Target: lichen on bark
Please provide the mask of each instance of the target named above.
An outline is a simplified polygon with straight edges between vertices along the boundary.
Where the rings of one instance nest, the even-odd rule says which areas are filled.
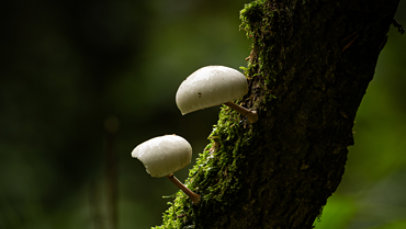
[[[182,193],[178,192],[175,199],[163,216],[163,224],[154,228],[234,228],[311,228],[327,199],[336,189],[343,173],[347,155],[347,147],[353,143],[352,130],[355,114],[369,82],[372,78],[377,58],[386,40],[386,35],[399,0],[376,0],[367,2],[359,0],[323,1],[319,0],[307,1],[258,0],[247,4],[241,12],[241,26],[252,41],[252,47],[245,73],[249,81],[249,93],[239,103],[258,112],[260,120],[254,125],[224,105],[221,109],[218,121],[208,139],[209,143],[190,172],[186,184],[193,190],[202,195],[202,201],[196,206]]]

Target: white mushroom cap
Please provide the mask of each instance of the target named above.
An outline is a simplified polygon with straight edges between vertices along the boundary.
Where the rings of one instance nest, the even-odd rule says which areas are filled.
[[[139,159],[143,163],[145,167],[147,172],[153,177],[162,177],[167,176],[183,168],[191,162],[192,154],[192,148],[188,141],[181,137],[176,135],[165,135],[150,139],[142,143],[135,147],[131,154],[135,158]]]
[[[223,66],[209,66],[198,69],[194,72],[182,82],[176,94],[176,104],[183,115],[194,111],[218,105],[235,100],[240,98],[248,92],[248,85],[247,80],[243,74],[237,70]]]

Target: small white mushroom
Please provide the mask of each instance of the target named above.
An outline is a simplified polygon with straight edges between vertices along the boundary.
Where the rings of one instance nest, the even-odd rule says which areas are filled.
[[[254,123],[259,119],[256,111],[251,111],[243,107],[232,102],[231,101],[238,99],[245,95],[248,91],[248,85],[247,80],[241,72],[231,68],[223,66],[207,66],[197,70],[187,77],[181,84],[176,94],[176,104],[183,115],[198,110],[223,104],[227,105],[248,118],[249,122]]]
[[[139,159],[143,164],[147,172],[153,177],[167,177],[177,186],[191,198],[193,203],[198,203],[200,200],[200,196],[189,189],[176,178],[173,173],[185,167],[191,162],[192,154],[192,148],[188,141],[181,137],[176,135],[165,135],[163,136],[156,137],[146,141],[135,147],[131,154],[133,158]]]

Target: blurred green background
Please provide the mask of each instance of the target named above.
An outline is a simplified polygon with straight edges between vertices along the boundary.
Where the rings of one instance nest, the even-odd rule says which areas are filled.
[[[167,208],[167,203],[177,190],[168,180],[151,178],[138,161],[129,156],[134,146],[154,136],[176,133],[191,141],[196,156],[207,143],[206,139],[217,119],[218,107],[182,116],[175,106],[174,97],[178,86],[185,77],[198,68],[206,65],[219,64],[236,68],[247,65],[244,59],[250,52],[250,43],[239,29],[239,11],[247,1],[231,0],[132,1],[128,0],[108,1],[50,1],[41,0],[33,2],[8,1],[2,9],[2,63],[0,85],[0,229],[29,228],[81,228],[110,229],[112,224],[111,211],[117,202],[118,229],[145,228],[160,224],[162,212]],[[321,217],[316,221],[316,228],[406,228],[406,77],[406,39],[392,27],[388,42],[379,59],[375,77],[369,88],[358,113],[355,128],[355,146],[351,147],[345,176],[338,190],[328,202]],[[406,24],[406,6],[402,1],[396,17],[400,23]],[[176,174],[182,180],[187,177],[187,168]]]

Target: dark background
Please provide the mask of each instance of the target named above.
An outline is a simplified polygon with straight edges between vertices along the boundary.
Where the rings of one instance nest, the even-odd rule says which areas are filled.
[[[161,216],[176,189],[168,180],[152,178],[146,173],[141,163],[130,157],[131,150],[141,142],[155,136],[175,133],[189,140],[197,157],[207,143],[206,139],[217,119],[218,107],[196,112],[182,117],[176,106],[174,97],[180,82],[196,69],[208,65],[218,64],[238,68],[246,65],[245,58],[249,55],[250,45],[243,31],[239,31],[239,11],[247,1],[235,0],[216,1],[212,0],[150,1],[40,1],[9,1],[1,10],[2,48],[0,78],[0,229],[27,228],[111,228],[111,190],[117,188],[116,200],[119,228],[147,228],[161,223]],[[358,113],[355,128],[355,146],[350,148],[349,159],[343,182],[325,207],[323,215],[316,223],[317,228],[405,228],[406,222],[406,39],[392,26],[387,44],[381,54],[377,65],[375,78],[371,83]],[[395,18],[402,24],[406,24],[406,6],[402,1]],[[187,175],[187,168],[176,174],[182,181]]]

